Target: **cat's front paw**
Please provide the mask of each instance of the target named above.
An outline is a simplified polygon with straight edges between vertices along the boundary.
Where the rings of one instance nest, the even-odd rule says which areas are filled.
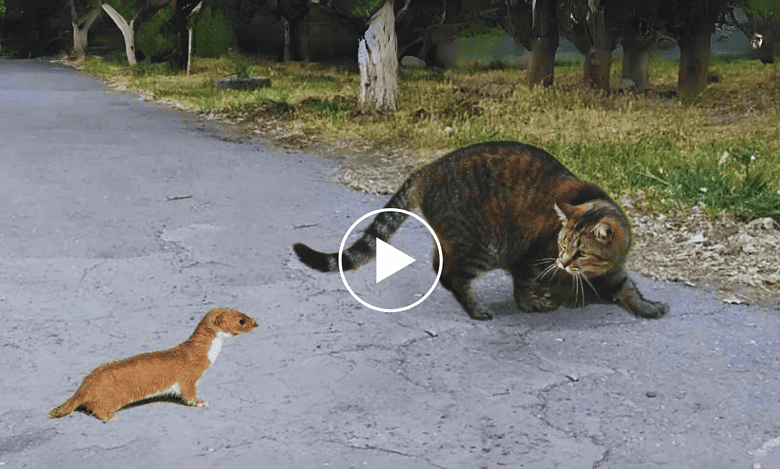
[[[485,321],[494,319],[493,318],[493,316],[485,310],[476,310],[474,311],[469,313],[469,315],[472,319]]]
[[[615,299],[617,303],[629,312],[639,317],[655,319],[659,318],[668,312],[668,305],[661,302],[650,301],[644,298],[635,285],[630,279],[627,279],[623,287],[617,294]]]
[[[542,296],[538,296],[534,295],[530,299],[531,312],[548,312],[556,310],[560,306],[552,297],[551,293],[546,293]]]
[[[551,293],[548,289],[542,288],[534,285],[525,290],[515,290],[515,301],[518,308],[525,312],[547,312],[552,311],[558,308],[560,304],[556,302]]]
[[[640,317],[656,319],[664,315],[669,311],[668,305],[662,302],[658,302],[643,300],[635,305],[634,313]]]

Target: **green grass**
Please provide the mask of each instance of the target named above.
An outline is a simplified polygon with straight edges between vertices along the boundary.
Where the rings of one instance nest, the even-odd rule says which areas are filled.
[[[159,99],[173,100],[201,110],[242,111],[259,109],[284,110],[290,132],[302,133],[324,140],[401,141],[423,157],[477,142],[493,140],[518,140],[546,149],[582,178],[593,181],[614,195],[643,191],[652,210],[667,211],[704,202],[712,215],[723,209],[746,218],[770,216],[780,220],[780,70],[777,65],[765,65],[745,57],[713,57],[710,71],[714,81],[695,99],[675,99],[668,93],[676,88],[678,60],[655,56],[650,63],[651,89],[645,92],[607,95],[582,89],[580,63],[557,63],[554,88],[528,89],[525,71],[505,66],[501,69],[401,69],[397,111],[383,115],[363,115],[357,111],[359,80],[356,68],[297,63],[260,62],[235,55],[229,58],[193,60],[192,74],[173,73],[166,65],[139,64],[131,68],[119,60],[86,59],[85,70],[139,88]],[[214,87],[213,78],[235,75],[237,71],[269,77],[273,87],[252,91],[221,90]],[[612,82],[620,79],[621,62],[612,62]],[[724,151],[731,155],[719,165]]]

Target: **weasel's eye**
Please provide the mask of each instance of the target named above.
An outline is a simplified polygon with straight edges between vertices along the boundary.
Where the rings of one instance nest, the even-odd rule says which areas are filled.
[[[238,322],[242,325],[246,324],[245,323],[245,320],[243,319],[242,319]]]

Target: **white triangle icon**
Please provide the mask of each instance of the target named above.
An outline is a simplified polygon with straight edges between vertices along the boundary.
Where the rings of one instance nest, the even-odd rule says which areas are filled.
[[[376,238],[376,283],[378,283],[414,262],[416,260],[409,256],[380,239]]]

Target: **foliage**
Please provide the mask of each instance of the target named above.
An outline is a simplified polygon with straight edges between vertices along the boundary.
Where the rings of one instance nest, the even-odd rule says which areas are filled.
[[[453,39],[466,39],[478,36],[485,36],[499,38],[504,38],[507,34],[500,28],[492,28],[480,23],[474,23],[456,33],[453,37]]]
[[[780,22],[780,0],[749,0],[744,7],[744,10],[750,13],[759,14],[765,18],[772,19],[776,22]]]
[[[196,48],[195,55],[202,57],[208,57],[215,58],[224,56],[234,44],[234,32],[232,27],[221,11],[218,8],[213,10],[209,7],[205,7],[197,24],[195,30],[195,42]]]
[[[367,18],[369,18],[373,12],[379,8],[386,0],[364,0],[362,1],[358,1],[352,11],[353,14]]]
[[[174,45],[172,36],[166,37],[161,33],[161,29],[164,24],[171,19],[175,8],[173,5],[160,10],[154,17],[143,25],[140,32],[140,36],[137,41],[139,49],[148,58],[154,57],[172,49]]]
[[[107,0],[102,3],[106,3],[113,7],[125,20],[129,22],[135,15],[139,9],[134,0]]]
[[[4,0],[0,0],[0,18],[4,18],[6,9],[5,5]],[[0,54],[2,54],[2,44],[0,41]]]
[[[248,69],[249,63],[246,57],[236,52],[232,49],[228,49],[228,54],[229,58],[234,62],[235,66],[235,76],[239,78],[245,78],[249,77]]]
[[[689,205],[704,203],[706,208],[713,214],[725,210],[748,219],[770,217],[780,221],[780,192],[770,188],[761,174],[750,174],[750,165],[756,158],[751,147],[744,147],[736,149],[732,156],[728,151],[724,152],[717,166],[692,166],[688,164],[682,164],[669,171],[658,170],[652,171],[638,164],[634,164],[627,172],[629,178],[639,188],[656,188],[668,193],[674,200]]]

